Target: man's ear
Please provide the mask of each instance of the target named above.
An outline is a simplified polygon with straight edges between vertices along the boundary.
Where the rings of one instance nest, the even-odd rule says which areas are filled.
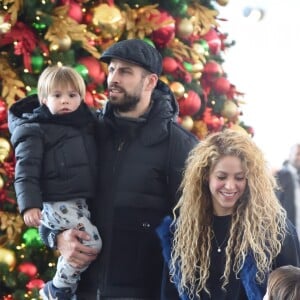
[[[46,104],[47,103],[47,99],[45,98],[44,97],[41,101],[41,104]]]
[[[155,74],[151,74],[147,77],[148,81],[147,84],[146,89],[148,89],[152,91],[156,86],[158,80],[158,76]]]

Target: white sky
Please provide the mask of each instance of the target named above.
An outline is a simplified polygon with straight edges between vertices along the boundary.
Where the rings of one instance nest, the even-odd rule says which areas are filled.
[[[219,22],[221,31],[229,34],[228,40],[236,40],[236,45],[228,49],[224,57],[224,69],[230,81],[235,84],[238,90],[245,93],[246,104],[241,106],[243,113],[241,120],[255,129],[254,139],[264,152],[272,167],[276,168],[280,167],[283,161],[287,156],[291,145],[296,142],[300,142],[300,92],[300,57],[300,46],[299,39],[300,20],[299,16],[300,0],[266,0],[262,1],[240,0],[229,0],[228,5],[219,9],[219,17],[226,18],[227,22]],[[248,4],[255,4],[266,9],[265,19],[259,22],[252,22],[243,17],[243,8]]]

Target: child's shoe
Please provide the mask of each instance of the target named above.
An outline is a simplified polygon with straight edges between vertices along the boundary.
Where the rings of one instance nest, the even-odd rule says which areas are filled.
[[[45,284],[45,286],[39,292],[40,295],[43,300],[76,300],[76,297],[70,288],[57,288],[53,285],[52,281],[50,281]]]

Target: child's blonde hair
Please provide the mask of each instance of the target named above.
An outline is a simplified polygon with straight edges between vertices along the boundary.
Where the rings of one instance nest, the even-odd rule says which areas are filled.
[[[56,65],[54,66],[50,66],[45,69],[41,74],[39,78],[37,87],[38,97],[41,104],[42,100],[48,97],[49,94],[54,88],[64,86],[70,86],[76,90],[80,95],[82,99],[85,99],[86,89],[85,83],[81,75],[74,69],[70,67],[66,66],[60,66]]]
[[[300,299],[300,268],[289,265],[285,265],[287,266],[282,266],[278,268],[271,272],[269,276],[268,283],[268,290],[269,300],[296,300]]]

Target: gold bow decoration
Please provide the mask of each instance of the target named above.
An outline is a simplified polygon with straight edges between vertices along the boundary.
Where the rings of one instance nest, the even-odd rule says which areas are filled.
[[[19,99],[25,97],[24,87],[25,87],[24,83],[19,79],[16,72],[12,69],[8,63],[8,58],[3,55],[1,56],[0,57],[0,78],[2,81],[2,88],[1,97],[5,99],[8,105],[9,106],[13,104],[17,98]]]
[[[0,237],[0,246],[5,246],[10,243],[17,243],[20,239],[24,224],[23,220],[20,214],[3,211],[0,211],[0,229],[3,233]]]
[[[97,40],[97,36],[91,32],[87,30],[87,24],[79,24],[73,19],[68,16],[68,6],[60,6],[55,8],[52,17],[52,23],[49,27],[47,32],[45,35],[45,39],[49,41],[52,44],[59,44],[61,39],[63,39],[68,35],[72,40],[77,41],[82,43],[82,47],[88,52],[96,58],[100,57],[99,51],[93,45],[93,41]]]
[[[153,31],[174,22],[170,19],[163,21],[160,20],[161,12],[156,8],[159,4],[152,5],[148,5],[135,9],[130,8],[127,4],[124,4],[126,16],[126,23],[127,39],[131,39],[136,38],[142,39],[146,36],[149,36]]]

